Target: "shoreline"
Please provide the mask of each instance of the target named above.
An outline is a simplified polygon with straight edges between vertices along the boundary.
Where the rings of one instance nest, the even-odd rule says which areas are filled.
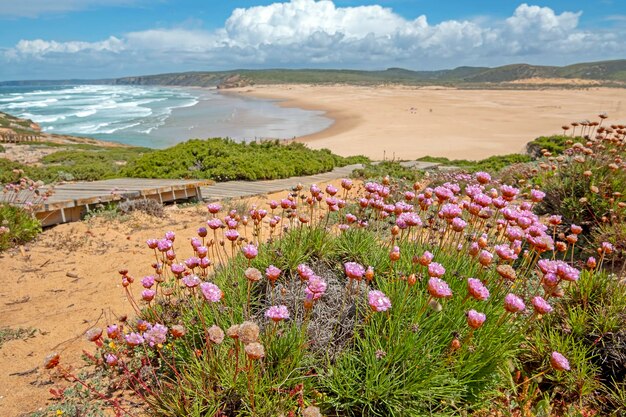
[[[538,137],[561,133],[562,124],[594,117],[605,111],[615,120],[626,119],[626,109],[622,104],[626,99],[626,89],[589,86],[582,88],[493,89],[471,90],[442,87],[321,85],[289,84],[285,85],[261,85],[231,89],[232,93],[253,97],[277,100],[277,105],[325,112],[324,116],[335,120],[331,126],[319,132],[294,138],[313,148],[326,148],[342,156],[363,154],[373,159],[393,158],[414,159],[424,156],[443,156],[452,159],[482,159],[490,156],[524,152],[526,144]]]

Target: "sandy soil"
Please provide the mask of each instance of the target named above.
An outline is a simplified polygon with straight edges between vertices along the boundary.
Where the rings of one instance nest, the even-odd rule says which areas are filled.
[[[160,237],[168,230],[176,232],[178,245],[184,257],[191,256],[191,251],[185,243],[196,234],[197,228],[205,224],[208,214],[204,204],[183,207],[171,206],[166,208],[167,218],[160,219],[141,214],[134,214],[127,218],[96,217],[86,221],[57,226],[42,233],[38,239],[22,249],[17,248],[0,254],[0,307],[0,329],[8,327],[13,328],[36,329],[32,337],[22,340],[10,340],[0,347],[0,417],[25,416],[50,404],[52,400],[49,389],[69,385],[63,381],[53,380],[43,366],[43,358],[53,350],[61,353],[61,362],[77,368],[83,366],[81,355],[83,349],[93,353],[94,345],[84,339],[84,332],[93,327],[103,327],[124,315],[133,316],[133,312],[125,297],[117,270],[126,268],[138,279],[151,273],[151,253],[145,246],[146,239]],[[264,206],[269,199],[283,198],[286,194],[282,192],[269,195],[225,202],[224,207],[236,207],[240,211],[254,204]],[[134,285],[138,296],[142,287]],[[339,187],[339,180],[331,182]]]
[[[492,155],[522,152],[526,143],[539,136],[562,132],[559,127],[564,123],[594,118],[600,113],[606,112],[614,122],[626,121],[626,89],[592,87],[583,89],[485,90],[460,90],[448,88],[374,87],[344,86],[279,85],[275,86],[256,86],[237,89],[240,94],[283,100],[282,105],[325,111],[327,116],[336,121],[331,127],[321,132],[297,139],[314,148],[328,148],[341,155],[364,154],[374,159],[393,158],[411,159],[427,155],[466,159],[481,159]]]

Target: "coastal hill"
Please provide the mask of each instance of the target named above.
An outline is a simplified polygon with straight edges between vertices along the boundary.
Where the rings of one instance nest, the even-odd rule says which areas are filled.
[[[188,86],[229,88],[260,84],[331,84],[336,83],[360,85],[387,84],[418,85],[451,85],[465,87],[504,83],[517,82],[517,88],[527,80],[544,79],[548,85],[551,80],[587,80],[592,84],[622,86],[626,81],[626,59],[619,60],[582,63],[559,67],[522,64],[515,64],[496,67],[459,67],[454,69],[430,71],[416,71],[399,68],[391,68],[375,71],[353,70],[291,69],[237,70],[225,71],[202,71],[126,77],[114,79],[88,80],[64,80],[14,81],[0,82],[0,86],[68,84],[160,85],[165,86]]]

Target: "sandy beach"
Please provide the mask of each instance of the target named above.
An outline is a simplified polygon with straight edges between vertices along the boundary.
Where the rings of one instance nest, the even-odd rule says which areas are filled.
[[[463,90],[433,87],[421,88],[388,86],[368,87],[339,85],[327,86],[295,85],[272,85],[241,88],[236,90],[239,94],[283,100],[280,105],[322,111],[336,122],[330,127],[320,132],[298,138],[313,148],[328,148],[341,155],[363,154],[374,159],[412,159],[428,155],[462,159],[479,159],[494,155],[523,152],[526,143],[539,136],[561,133],[560,126],[564,123],[594,118],[600,113],[607,112],[613,121],[626,121],[626,89],[592,87],[580,89],[488,90]]]

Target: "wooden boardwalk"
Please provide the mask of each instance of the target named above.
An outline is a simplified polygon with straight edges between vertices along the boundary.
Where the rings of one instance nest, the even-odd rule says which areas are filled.
[[[227,198],[237,198],[254,196],[277,192],[289,189],[293,187],[299,183],[305,186],[309,186],[312,184],[325,182],[340,178],[345,178],[349,177],[353,170],[362,167],[361,163],[338,168],[326,173],[308,176],[292,177],[284,179],[256,181],[232,181],[220,183],[210,186],[201,188],[203,199],[207,201],[215,201]]]
[[[233,181],[214,184],[210,181],[189,180],[151,179],[125,178],[88,182],[80,182],[55,185],[53,194],[42,204],[37,207],[36,214],[43,226],[47,226],[80,220],[88,212],[94,209],[98,205],[118,202],[122,200],[146,198],[156,200],[162,203],[191,199],[214,201],[231,198],[238,198],[262,195],[287,190],[299,184],[307,187],[315,183],[321,183],[350,176],[353,170],[361,168],[361,163],[338,168],[326,173],[275,180],[255,181]],[[409,162],[407,166],[416,169],[432,169],[438,164]],[[27,202],[27,193],[19,200],[22,205]],[[0,193],[0,202],[6,199],[6,196]],[[45,187],[40,190],[45,192]]]
[[[41,221],[43,226],[47,226],[80,220],[82,216],[100,204],[105,204],[126,199],[134,199],[145,198],[154,199],[162,203],[183,199],[202,198],[201,187],[211,182],[207,181],[156,179],[145,179],[124,178],[89,182],[80,182],[55,185],[53,194],[42,204],[37,207],[36,214]],[[27,195],[18,199],[22,204],[27,202]],[[7,197],[0,194],[0,203]],[[40,191],[45,192],[47,188],[43,187]]]

